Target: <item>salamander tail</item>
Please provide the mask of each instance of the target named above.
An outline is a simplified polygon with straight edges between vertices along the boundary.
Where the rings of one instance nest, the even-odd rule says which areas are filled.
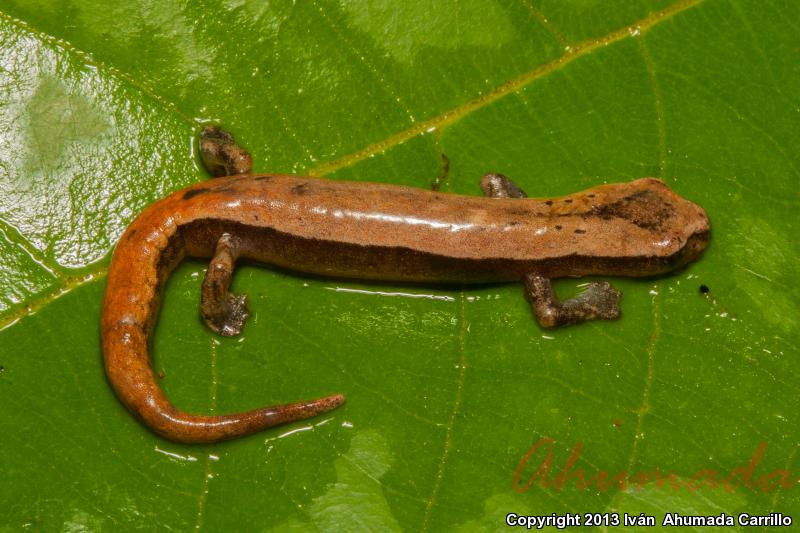
[[[340,406],[346,400],[340,393],[316,399],[265,407],[242,413],[214,416],[193,415],[180,411],[170,404],[146,413],[138,413],[156,433],[169,440],[186,443],[206,443],[222,441],[250,435],[268,428],[313,417],[330,411]]]

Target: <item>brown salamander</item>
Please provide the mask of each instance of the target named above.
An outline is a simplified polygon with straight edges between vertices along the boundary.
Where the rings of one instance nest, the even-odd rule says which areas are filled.
[[[185,413],[173,406],[161,391],[150,365],[149,342],[158,313],[163,284],[171,271],[185,256],[212,258],[201,290],[201,314],[210,328],[223,335],[238,335],[247,316],[244,296],[230,294],[229,288],[236,260],[247,259],[323,276],[423,283],[467,283],[522,282],[537,320],[544,328],[618,316],[620,293],[607,282],[592,283],[580,296],[559,302],[549,285],[552,278],[589,275],[650,276],[668,272],[698,258],[709,240],[709,222],[703,208],[678,196],[661,181],[651,178],[600,186],[560,198],[530,199],[505,176],[490,173],[480,182],[487,199],[377,183],[342,182],[299,176],[250,174],[250,157],[219,129],[208,128],[201,135],[201,149],[208,167],[218,174],[236,174],[187,187],[148,207],[127,229],[116,248],[108,274],[102,319],[102,342],[108,379],[122,402],[160,436],[179,442],[212,442],[250,434],[278,424],[307,418],[336,408],[345,400],[342,395],[221,416],[202,416]]]

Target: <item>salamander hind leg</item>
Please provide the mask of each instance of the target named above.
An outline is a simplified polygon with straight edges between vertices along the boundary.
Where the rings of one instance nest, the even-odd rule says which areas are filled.
[[[530,273],[524,279],[526,294],[530,301],[537,320],[542,327],[549,328],[598,319],[613,320],[620,317],[619,299],[623,295],[608,282],[592,282],[580,295],[560,302],[556,297],[549,279],[535,273]]]
[[[509,178],[499,173],[488,173],[481,178],[480,186],[485,196],[493,198],[526,198],[527,194]]]
[[[250,173],[252,169],[252,157],[247,151],[236,143],[233,135],[215,126],[207,126],[200,132],[200,152],[203,163],[207,170],[215,177]]]
[[[246,301],[246,295],[233,295],[229,290],[238,254],[236,239],[226,232],[219,238],[214,256],[211,260],[202,285],[201,298],[201,315],[210,329],[223,336],[235,336],[239,335],[248,316]]]

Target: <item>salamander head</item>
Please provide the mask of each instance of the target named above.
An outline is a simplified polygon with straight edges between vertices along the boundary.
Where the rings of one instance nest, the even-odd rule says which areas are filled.
[[[578,242],[579,252],[588,251],[587,255],[608,259],[614,266],[608,269],[620,274],[630,276],[644,276],[655,275],[673,270],[697,259],[708,244],[710,232],[709,220],[704,210],[698,205],[679,196],[660,180],[653,178],[645,178],[622,184],[612,184],[596,187],[572,197],[571,210],[565,213],[579,220],[579,226],[591,231],[580,231],[588,237]],[[566,199],[559,206],[560,210],[566,210]]]
[[[657,273],[678,268],[697,259],[707,247],[710,236],[710,224],[705,210],[698,205],[679,196],[661,181],[653,178],[646,178],[631,182],[629,192],[616,201],[605,204],[599,208],[601,217],[604,213],[625,220],[649,233],[652,237],[639,253],[654,260],[653,273]]]

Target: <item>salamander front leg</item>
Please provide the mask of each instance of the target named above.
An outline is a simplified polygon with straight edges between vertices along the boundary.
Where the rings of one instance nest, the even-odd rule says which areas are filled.
[[[509,178],[499,173],[488,173],[481,178],[480,186],[485,196],[495,198],[526,198],[527,194]]]
[[[524,281],[526,294],[531,304],[537,320],[542,327],[549,328],[598,319],[614,320],[620,316],[619,300],[623,294],[607,282],[591,282],[584,292],[574,298],[561,301],[557,299],[552,288],[551,280],[535,273],[525,275]]]
[[[215,126],[207,126],[200,132],[200,152],[203,163],[207,170],[215,177],[250,173],[252,169],[252,157],[245,149],[236,144],[233,135]]]
[[[229,290],[238,253],[236,239],[226,232],[218,241],[214,256],[211,260],[202,285],[201,298],[201,315],[210,329],[223,336],[235,336],[239,335],[248,315],[246,303],[246,295],[232,295]]]

